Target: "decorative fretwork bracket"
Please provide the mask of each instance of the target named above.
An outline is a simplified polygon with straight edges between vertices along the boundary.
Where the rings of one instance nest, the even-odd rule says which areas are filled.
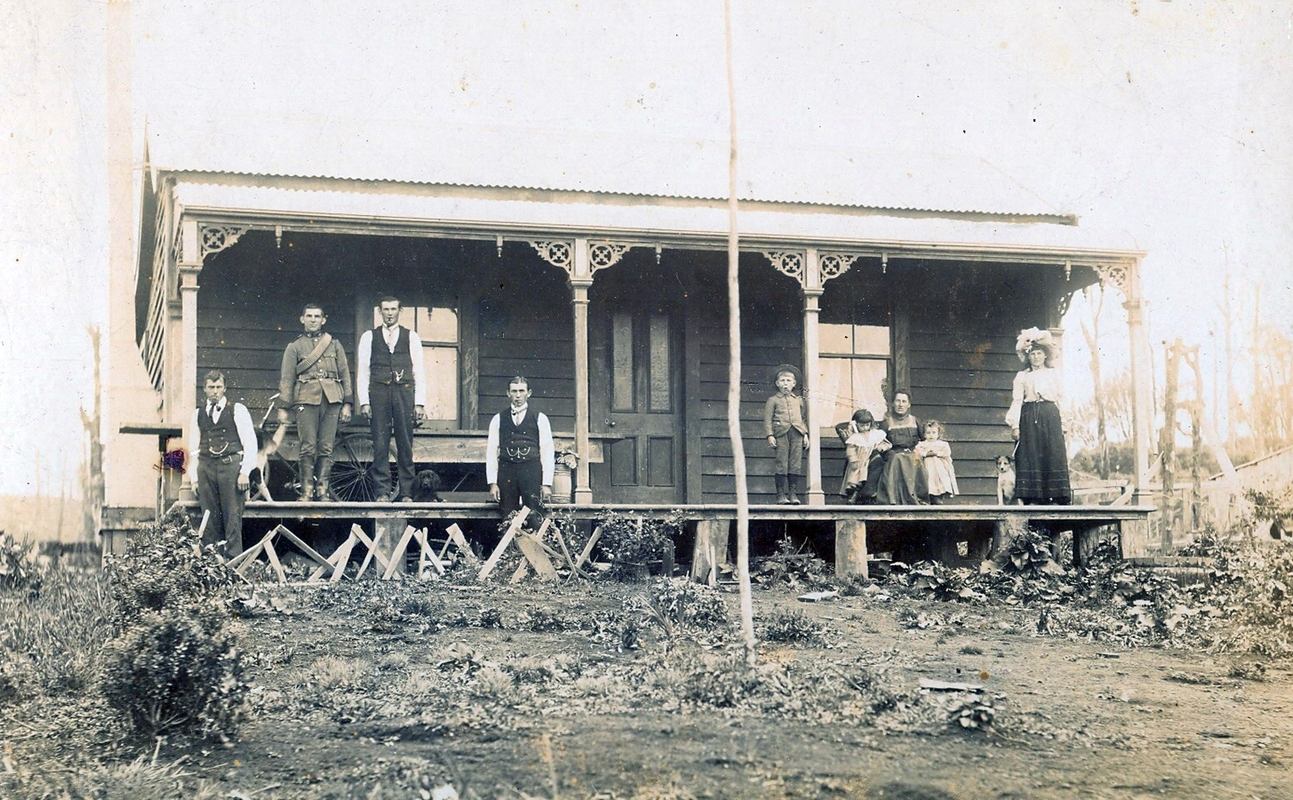
[[[822,253],[819,258],[821,280],[823,284],[828,280],[841,276],[850,269],[859,257],[858,255],[839,253]]]
[[[573,269],[573,262],[574,244],[569,241],[530,241],[529,243],[537,252],[542,259],[552,265],[571,273]]]
[[[200,244],[201,248],[200,259],[204,260],[206,256],[219,252],[235,244],[248,228],[240,226],[205,226],[201,227]]]
[[[763,251],[763,255],[768,259],[776,270],[796,280],[802,287],[804,279],[804,255],[799,252]]]
[[[619,262],[632,245],[618,243],[607,241],[589,243],[589,254],[590,270],[593,275],[598,271],[609,267]]]
[[[1131,274],[1128,266],[1121,264],[1095,264],[1094,268],[1098,275],[1102,286],[1107,286],[1111,284],[1117,288],[1125,298],[1130,298],[1130,288]]]

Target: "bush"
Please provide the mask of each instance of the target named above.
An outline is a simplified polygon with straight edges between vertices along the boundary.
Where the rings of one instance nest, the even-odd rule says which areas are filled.
[[[131,539],[124,555],[107,557],[107,567],[118,608],[117,624],[123,628],[146,611],[185,610],[205,608],[229,595],[238,577],[212,545],[203,546],[199,535],[182,511],[170,512],[159,524],[147,527]]]
[[[5,531],[0,531],[0,590],[31,589],[39,589],[41,578],[40,571],[33,563],[31,556],[34,545],[27,540],[19,541]]]
[[[616,579],[633,578],[642,566],[662,559],[666,545],[683,528],[681,515],[674,514],[661,518],[651,518],[637,514],[619,514],[609,512],[595,524],[603,530],[598,546],[613,566],[607,575]]]
[[[135,733],[142,738],[164,734],[194,735],[199,737],[231,735],[238,723],[249,684],[243,678],[242,658],[231,635],[224,631],[222,618],[214,613],[177,615],[147,612],[106,648],[102,687],[106,701],[128,719]]]

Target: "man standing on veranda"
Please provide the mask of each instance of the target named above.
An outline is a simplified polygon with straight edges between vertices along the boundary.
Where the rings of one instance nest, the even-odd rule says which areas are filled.
[[[278,421],[283,425],[289,421],[288,408],[294,409],[300,447],[298,473],[301,486],[298,500],[330,500],[328,483],[332,464],[332,453],[338,425],[350,421],[353,396],[349,367],[343,346],[322,329],[327,320],[324,311],[316,302],[304,306],[300,320],[305,332],[286,347],[281,363],[279,391],[281,407],[278,412]]]
[[[242,518],[251,470],[256,467],[257,447],[254,424],[246,407],[240,403],[230,403],[225,396],[226,382],[222,372],[213,369],[205,377],[204,391],[207,403],[194,411],[189,430],[189,479],[196,487],[201,510],[209,514],[203,539],[206,544],[224,540],[226,556],[231,558],[242,552]]]
[[[505,414],[496,414],[491,420],[488,433],[486,459],[486,475],[492,500],[499,503],[502,516],[506,518],[523,504],[533,511],[540,511],[551,498],[555,461],[554,445],[549,421],[545,414],[529,409],[528,401],[532,393],[524,376],[515,376],[508,384],[509,411]]]
[[[393,431],[397,450],[398,485],[395,495],[400,501],[411,502],[414,476],[413,449],[413,428],[424,419],[426,386],[421,342],[417,334],[399,324],[400,300],[389,295],[379,300],[379,312],[382,323],[377,329],[363,332],[358,345],[357,391],[361,414],[370,420],[374,450],[370,477],[378,503],[392,500],[389,464],[389,445]]]

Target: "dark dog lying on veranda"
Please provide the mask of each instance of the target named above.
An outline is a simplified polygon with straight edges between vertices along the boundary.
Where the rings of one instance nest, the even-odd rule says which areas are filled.
[[[418,472],[415,477],[412,488],[414,502],[443,502],[442,498],[438,494],[441,487],[441,479],[435,471],[427,469]]]

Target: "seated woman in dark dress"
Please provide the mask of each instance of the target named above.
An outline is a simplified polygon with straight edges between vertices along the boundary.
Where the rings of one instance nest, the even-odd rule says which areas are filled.
[[[916,457],[913,451],[916,444],[922,437],[921,425],[916,416],[910,413],[911,405],[910,393],[904,390],[896,391],[891,402],[891,408],[880,425],[892,446],[884,455],[884,467],[880,479],[877,494],[877,503],[888,505],[907,505],[926,504],[928,492],[922,459]]]

